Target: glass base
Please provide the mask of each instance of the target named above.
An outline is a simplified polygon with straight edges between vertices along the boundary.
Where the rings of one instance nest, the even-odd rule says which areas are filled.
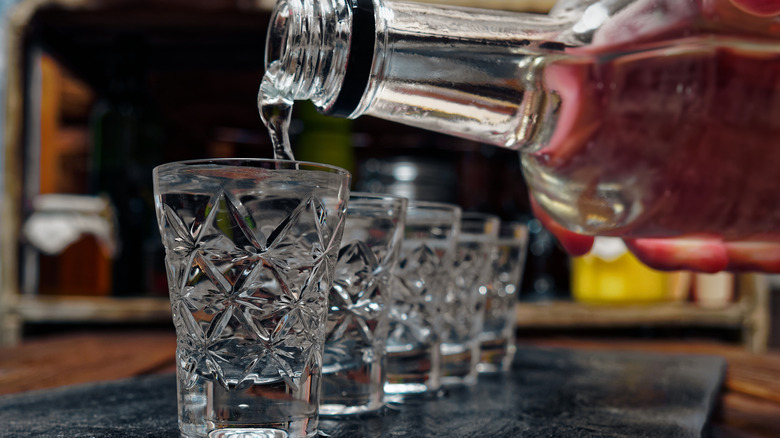
[[[508,367],[505,368],[504,364],[500,363],[496,364],[497,363],[479,363],[477,366],[478,373],[483,374],[495,374],[504,372],[508,370]]]
[[[319,412],[320,416],[348,416],[366,414],[378,411],[384,406],[383,402],[378,404],[353,406],[338,404],[324,404],[320,405]]]
[[[514,338],[510,337],[493,337],[487,340],[483,340],[481,345],[480,360],[476,367],[479,374],[489,374],[505,372],[510,370],[516,351],[516,347],[514,344]]]
[[[317,431],[307,435],[291,435],[286,431],[279,429],[259,427],[257,428],[243,428],[223,428],[210,431],[206,433],[197,432],[193,433],[189,433],[185,430],[181,430],[181,437],[184,438],[309,438],[317,436],[319,432]]]
[[[472,385],[476,383],[477,379],[477,373],[476,366],[479,359],[479,344],[476,339],[460,343],[445,343],[441,344],[441,352],[440,383],[442,387],[449,387],[463,385]]]
[[[442,376],[440,380],[442,387],[449,388],[455,386],[470,386],[476,384],[477,380],[477,373],[476,372],[461,376]]]
[[[208,433],[208,438],[290,438],[286,431],[276,429],[258,428],[229,428],[227,429],[221,429],[212,431]]]
[[[231,429],[229,430],[213,431],[209,434],[209,438],[288,438],[288,434],[284,431],[268,429]]]
[[[429,391],[431,389],[424,383],[389,383],[389,382],[385,384],[384,389],[386,394],[396,394],[400,395],[407,394],[421,394]]]

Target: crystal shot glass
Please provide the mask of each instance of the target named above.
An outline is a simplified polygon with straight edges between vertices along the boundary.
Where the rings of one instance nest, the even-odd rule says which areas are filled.
[[[343,228],[351,178],[347,171],[335,167],[294,161],[224,159],[167,163],[154,169],[155,207],[160,232],[166,251],[165,259],[174,326],[177,334],[177,383],[179,427],[184,437],[310,437],[317,433],[328,291],[332,284]]]
[[[503,222],[500,227],[497,245],[497,255],[491,269],[491,277],[487,290],[484,321],[479,338],[481,347],[480,360],[477,368],[480,373],[495,373],[509,370],[515,355],[516,320],[518,297],[528,246],[528,228],[523,222]]]
[[[386,381],[386,347],[389,325],[388,313],[392,297],[392,277],[397,268],[406,219],[407,199],[396,196],[354,192],[350,195],[343,238],[336,265],[334,283],[329,293],[320,411],[321,415],[351,415],[377,411],[385,404],[384,385]]]
[[[394,278],[394,285],[390,310],[390,326],[387,344],[387,382],[384,387],[387,394],[403,397],[435,391],[440,388],[440,359],[441,307],[446,289],[446,278],[450,273],[460,227],[461,208],[452,204],[410,201],[407,211],[407,217],[397,274]]]
[[[488,285],[491,279],[491,270],[496,254],[496,239],[498,235],[500,220],[497,216],[466,211],[461,218],[461,230],[457,240],[457,248],[442,310],[441,359],[441,382],[443,386],[470,385],[477,382],[477,365],[480,360],[480,349],[479,336],[482,331]]]

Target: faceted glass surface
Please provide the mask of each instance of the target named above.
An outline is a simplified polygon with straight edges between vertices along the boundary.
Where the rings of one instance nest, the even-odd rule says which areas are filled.
[[[292,163],[264,168],[269,162],[257,160],[247,163],[183,164],[163,166],[156,174],[156,205],[161,234],[166,250],[166,264],[173,317],[177,333],[177,369],[179,390],[180,424],[186,436],[203,436],[211,429],[254,426],[269,430],[284,430],[292,436],[306,436],[316,432],[317,398],[321,370],[327,298],[343,227],[347,174],[306,168],[284,168]]]
[[[481,350],[480,363],[476,366],[479,372],[487,373],[504,371],[510,368],[515,352],[516,309],[518,300],[518,293],[522,277],[528,244],[528,233],[527,228],[524,224],[516,222],[501,223],[499,237],[497,243],[497,255],[492,270],[492,277],[488,286],[487,291],[483,328],[480,334]]]
[[[335,280],[329,296],[323,376],[323,390],[320,411],[324,414],[356,414],[380,409],[384,404],[385,362],[385,347],[388,331],[388,311],[391,294],[391,277],[397,266],[406,215],[406,198],[389,196],[353,193],[347,215],[344,235],[335,272]]]
[[[451,273],[456,241],[460,226],[460,208],[451,205],[436,203],[410,202],[399,264],[398,274],[394,278],[394,285],[392,303],[390,310],[390,332],[387,343],[388,363],[388,383],[385,387],[386,392],[394,394],[407,394],[431,391],[439,387],[440,360],[439,344],[442,327],[441,308],[446,290],[446,277]]]
[[[476,383],[477,365],[480,356],[479,335],[482,330],[488,284],[491,280],[493,264],[496,254],[496,239],[498,234],[500,219],[495,216],[476,213],[464,213],[461,222],[461,232],[458,239],[456,254],[442,312],[442,384],[447,385]]]

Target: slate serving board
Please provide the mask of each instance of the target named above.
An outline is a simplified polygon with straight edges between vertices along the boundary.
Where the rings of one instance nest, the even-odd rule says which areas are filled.
[[[391,405],[379,414],[344,420],[321,419],[320,430],[331,437],[601,437],[706,437],[706,426],[725,372],[726,364],[721,357],[693,355],[658,355],[642,353],[585,351],[520,347],[512,372],[499,376],[482,376],[475,387],[446,390],[437,396]],[[177,437],[175,379],[171,373],[116,381],[66,387],[0,397],[0,436],[17,438],[82,437],[120,438],[131,437]]]

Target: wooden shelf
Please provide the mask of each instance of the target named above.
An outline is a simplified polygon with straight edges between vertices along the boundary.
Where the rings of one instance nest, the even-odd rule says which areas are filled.
[[[558,301],[534,303],[521,303],[517,309],[517,326],[521,328],[554,328],[559,329],[596,328],[618,328],[645,326],[670,326],[735,328],[741,330],[743,347],[752,352],[764,352],[767,347],[770,321],[769,308],[769,288],[766,275],[744,274],[738,276],[739,299],[727,306],[712,308],[686,302],[665,302],[641,304],[586,304],[570,301]]]
[[[569,301],[558,301],[538,303],[521,303],[517,310],[517,327],[522,328],[557,328],[566,329],[589,328],[620,328],[647,325],[656,326],[719,327],[741,329],[744,349],[753,352],[762,352],[766,350],[769,331],[769,289],[765,275],[742,275],[739,280],[740,288],[739,300],[725,307],[709,308],[690,303],[674,302],[642,304],[608,305],[585,304]],[[167,298],[62,297],[52,296],[19,296],[12,310],[13,319],[21,322],[36,323],[71,322],[76,323],[128,323],[167,322],[171,320],[170,304]],[[8,339],[5,343],[12,343],[15,339]]]
[[[98,322],[122,323],[149,322],[163,322],[171,320],[170,301],[166,298],[120,298],[98,297],[71,297],[39,296],[29,297],[21,296],[14,310],[17,315],[22,321],[36,323],[49,322],[77,322],[81,323]]]
[[[557,301],[545,303],[522,303],[518,308],[517,315],[518,327],[566,328],[589,327],[623,327],[643,325],[729,326],[740,327],[743,323],[745,312],[745,306],[738,302],[723,308],[705,308],[689,303],[662,303],[619,305],[594,305],[565,301]]]

